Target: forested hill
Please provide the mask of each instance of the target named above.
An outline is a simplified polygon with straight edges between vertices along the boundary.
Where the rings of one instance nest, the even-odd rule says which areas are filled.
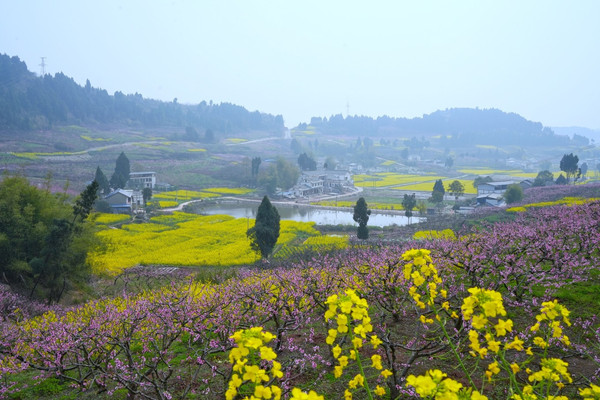
[[[441,111],[436,111],[419,118],[393,118],[385,116],[375,119],[363,116],[349,116],[345,118],[341,115],[335,115],[329,118],[312,118],[310,125],[322,133],[339,135],[340,134],[376,137],[405,136],[424,136],[443,135],[453,142],[457,143],[497,144],[507,144],[540,145],[565,144],[569,142],[568,137],[556,135],[549,127],[544,127],[541,123],[529,121],[515,113],[508,113],[495,109],[454,108]],[[301,124],[300,129],[306,128],[306,124]]]
[[[188,126],[225,132],[234,132],[242,130],[256,130],[281,132],[284,128],[282,115],[275,116],[258,112],[250,112],[243,107],[228,103],[215,104],[203,102],[197,105],[185,105],[175,102],[165,102],[143,98],[141,94],[124,94],[118,91],[111,96],[106,90],[92,87],[89,81],[82,87],[71,78],[62,73],[40,77],[29,71],[26,64],[17,57],[0,54],[0,126],[4,129],[26,130],[51,128],[54,124],[73,123],[122,123],[154,127],[167,126]]]

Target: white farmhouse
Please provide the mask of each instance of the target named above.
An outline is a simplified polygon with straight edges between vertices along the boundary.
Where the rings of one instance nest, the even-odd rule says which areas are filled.
[[[129,184],[131,187],[148,188],[154,189],[156,185],[156,172],[131,172],[129,176]]]
[[[351,172],[344,170],[321,170],[317,171],[303,171],[299,178],[297,185],[292,190],[297,197],[304,197],[317,194],[328,193],[342,193],[346,191],[354,189],[354,184]]]

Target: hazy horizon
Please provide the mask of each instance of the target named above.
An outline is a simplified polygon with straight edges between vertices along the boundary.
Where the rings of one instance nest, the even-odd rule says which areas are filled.
[[[140,93],[145,97],[191,104],[207,101],[236,103],[250,110],[282,115],[288,128],[316,117],[328,117],[335,114],[415,118],[439,109],[467,107],[497,108],[552,127],[578,126],[600,130],[600,54],[599,2],[585,1],[570,3],[547,1],[517,2],[465,1],[458,3],[432,1],[409,4],[387,1],[362,6],[353,2],[307,2],[297,3],[225,1],[219,2],[174,1],[162,3],[104,1],[99,3],[68,1],[49,2],[39,1],[7,2],[0,18],[0,52],[25,60],[30,70],[40,74],[41,57],[45,57],[45,73],[63,72],[83,85],[88,78],[93,86],[113,92]]]

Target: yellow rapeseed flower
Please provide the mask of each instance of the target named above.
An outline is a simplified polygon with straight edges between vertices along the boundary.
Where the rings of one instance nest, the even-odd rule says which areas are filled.
[[[263,347],[260,347],[260,355],[261,359],[269,361],[271,361],[277,358],[277,354],[269,347],[265,346],[261,346]]]
[[[513,321],[509,319],[505,320],[500,319],[499,318],[497,323],[494,327],[498,336],[505,336],[507,331],[508,332],[512,332],[513,325]]]
[[[383,369],[385,370],[381,371],[380,375],[384,378],[386,379],[392,375],[393,375],[393,373],[387,369]]]
[[[376,354],[372,356],[371,355],[372,365],[375,369],[380,370],[383,368],[381,362],[381,356],[377,354]]]
[[[590,387],[586,388],[579,389],[579,393],[583,398],[583,400],[600,400],[600,386],[597,386],[592,384]]]
[[[306,393],[301,390],[295,387],[292,391],[292,398],[291,396],[289,400],[324,400],[324,397],[311,390],[309,393]]]
[[[245,380],[250,381],[256,383],[260,383],[263,381],[268,381],[269,379],[267,375],[265,370],[260,368],[259,366],[253,365],[249,365],[251,366],[245,365],[245,372],[242,378]]]
[[[374,349],[375,349],[380,345],[383,343],[376,335],[372,335],[371,338],[371,344],[372,344]]]

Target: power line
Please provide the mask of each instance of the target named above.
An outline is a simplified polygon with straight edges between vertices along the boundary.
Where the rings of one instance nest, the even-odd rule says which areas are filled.
[[[47,57],[41,57],[41,63],[39,65],[41,68],[41,76],[43,77],[45,74],[45,65],[46,67],[45,58]]]

